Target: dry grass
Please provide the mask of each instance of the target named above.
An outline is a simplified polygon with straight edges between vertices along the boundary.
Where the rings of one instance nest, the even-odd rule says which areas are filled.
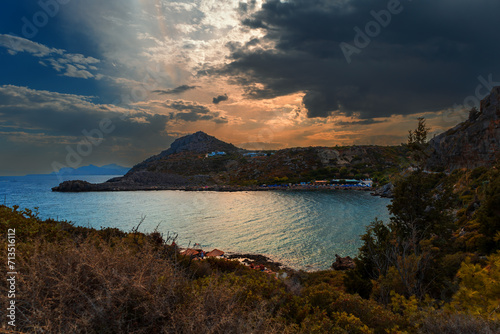
[[[214,279],[205,286],[193,284],[192,277],[188,270],[166,258],[155,244],[146,242],[140,247],[131,247],[127,240],[118,242],[112,247],[105,243],[92,240],[87,240],[77,245],[70,241],[59,244],[38,241],[23,249],[18,269],[22,274],[18,276],[17,313],[17,329],[31,333],[247,333],[270,333],[281,332],[285,329],[271,318],[268,305],[263,301],[251,309],[242,303],[241,293],[231,285],[220,283]],[[4,306],[7,298],[2,293],[1,301]]]
[[[433,334],[437,333],[442,334],[496,334],[500,333],[500,323],[496,323],[493,321],[488,321],[482,318],[471,315],[454,313],[450,314],[443,312],[437,312],[423,319],[423,325],[420,332],[426,334]]]

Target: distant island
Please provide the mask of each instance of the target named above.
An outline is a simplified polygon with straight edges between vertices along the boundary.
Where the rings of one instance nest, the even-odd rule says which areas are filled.
[[[261,150],[251,151],[239,148],[200,131],[175,140],[168,149],[137,164],[122,177],[113,178],[104,183],[96,184],[78,180],[64,182],[51,190],[63,192],[101,191],[162,190],[214,190],[218,191],[263,190],[285,188],[291,186],[310,188],[316,186],[355,183],[369,179],[379,186],[387,185],[390,191],[390,177],[401,173],[413,167],[408,146],[404,144],[396,146],[375,146],[371,145],[336,147],[301,147],[278,150]],[[431,139],[429,143],[429,150],[426,154],[425,169],[429,172],[448,172],[464,168],[469,169],[483,166],[488,167],[494,164],[500,145],[500,117],[499,113],[500,87],[496,87],[481,103],[481,110],[472,109],[468,119],[442,134]]]
[[[63,176],[74,175],[125,175],[130,169],[129,167],[125,167],[115,164],[110,164],[102,166],[101,167],[90,164],[90,165],[77,168],[72,168],[68,167],[62,168],[57,172],[53,172],[49,174],[29,174],[25,176],[53,175]]]

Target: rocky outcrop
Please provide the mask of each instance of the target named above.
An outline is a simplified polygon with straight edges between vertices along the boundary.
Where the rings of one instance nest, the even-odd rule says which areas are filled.
[[[427,167],[432,170],[437,170],[442,169],[450,171],[457,169],[464,168],[472,169],[481,166],[492,166],[499,156],[500,142],[500,87],[494,87],[490,95],[481,101],[480,111],[472,110],[468,120],[434,138],[430,141],[430,145],[432,152],[428,161]]]
[[[119,177],[113,178],[104,183],[94,184],[84,181],[79,180],[65,181],[56,187],[52,187],[52,191],[63,192],[78,192],[101,191],[125,191],[148,190],[197,190],[197,187],[202,187],[204,183],[204,177],[194,177],[190,179],[177,175],[165,173],[157,173],[146,171],[139,171],[125,177]]]
[[[92,191],[93,189],[93,184],[90,183],[86,181],[76,180],[72,181],[66,181],[62,182],[59,186],[52,188],[53,191],[68,192],[83,192]]]
[[[318,155],[320,159],[322,164],[327,165],[331,163],[332,162],[337,162],[339,159],[339,153],[337,150],[325,148],[318,151]]]
[[[373,194],[374,195],[387,198],[393,198],[394,185],[391,183],[389,183],[376,189]]]
[[[215,151],[223,152],[230,154],[239,151],[244,151],[229,143],[224,142],[201,131],[192,134],[182,137],[175,140],[168,149],[163,151],[159,154],[153,156],[134,166],[123,178],[128,179],[142,171],[148,171],[160,174],[168,173],[179,175],[187,174],[192,175],[196,175],[195,170],[200,170],[199,174],[207,174],[203,171],[215,169],[209,164],[215,160],[207,160],[204,165],[193,165],[193,162],[202,162],[198,158]],[[188,181],[187,184],[192,185],[204,185],[204,182],[200,183],[192,182]],[[170,159],[173,156],[181,159]]]
[[[332,269],[342,271],[346,270],[355,269],[355,264],[354,260],[350,257],[348,256],[343,258],[336,254],[335,256],[336,258],[335,262],[331,265]]]

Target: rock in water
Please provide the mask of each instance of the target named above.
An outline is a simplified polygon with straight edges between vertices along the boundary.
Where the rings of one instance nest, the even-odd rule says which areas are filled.
[[[52,191],[65,192],[84,192],[93,190],[93,185],[90,183],[86,181],[78,180],[75,180],[71,181],[65,181],[58,185],[60,186],[54,187],[53,186]]]

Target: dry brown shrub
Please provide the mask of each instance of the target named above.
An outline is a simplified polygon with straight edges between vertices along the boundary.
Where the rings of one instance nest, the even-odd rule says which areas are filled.
[[[451,314],[443,312],[438,312],[423,319],[422,322],[423,326],[420,330],[421,333],[430,334],[438,333],[441,334],[495,334],[500,333],[500,323],[491,321],[475,316],[467,314],[453,313]]]
[[[164,257],[156,245],[145,242],[141,245],[132,245],[125,239],[111,246],[95,239],[89,239],[77,245],[71,240],[59,244],[37,241],[26,245],[18,253],[17,308],[17,329],[28,333],[250,333],[267,333],[290,332],[273,318],[269,311],[271,307],[264,302],[250,309],[241,303],[239,290],[245,287],[232,287],[215,279],[202,289],[193,284],[192,274]],[[7,300],[6,294],[2,293],[0,300],[3,306]],[[3,281],[0,288],[6,289]]]

